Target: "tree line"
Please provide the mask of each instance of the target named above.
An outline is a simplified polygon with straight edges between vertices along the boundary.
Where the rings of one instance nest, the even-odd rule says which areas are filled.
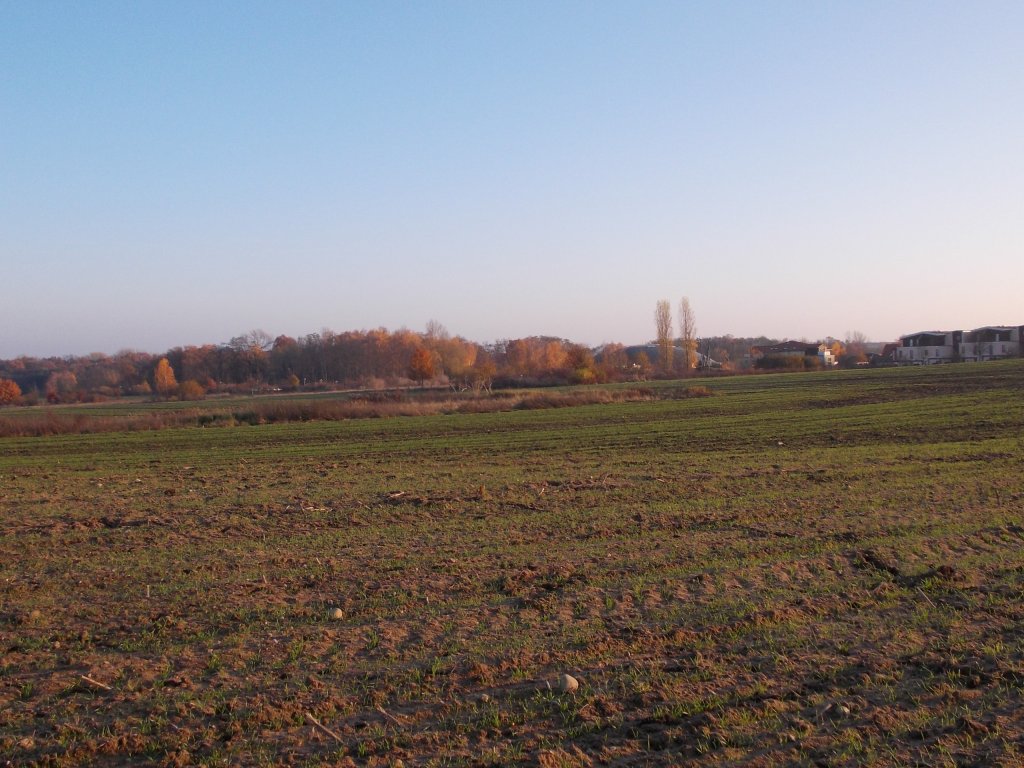
[[[17,401],[29,404],[45,401],[53,403],[84,402],[127,396],[194,399],[210,394],[335,389],[341,387],[378,389],[388,387],[429,383],[464,390],[482,390],[500,387],[637,380],[651,372],[641,352],[631,356],[621,344],[608,344],[597,350],[561,338],[541,336],[503,340],[483,345],[449,333],[441,324],[432,321],[422,333],[403,329],[392,332],[384,328],[337,333],[327,329],[297,338],[254,330],[238,336],[223,344],[175,347],[159,355],[127,350],[110,356],[98,353],[82,356],[0,360],[0,403]]]
[[[0,362],[0,404],[89,402],[128,396],[191,400],[218,393],[251,393],[273,391],[312,391],[345,388],[375,389],[428,384],[477,391],[511,387],[632,381],[690,375],[699,366],[728,371],[751,366],[748,354],[751,346],[777,343],[768,337],[697,337],[696,316],[687,296],[679,301],[675,326],[670,301],[660,300],[654,312],[655,338],[649,344],[627,347],[613,342],[594,349],[563,338],[536,336],[482,344],[449,334],[442,324],[432,320],[423,331],[377,329],[340,332],[327,329],[296,338],[254,330],[238,335],[225,343],[175,347],[159,354],[127,350],[111,355],[96,353],[84,356],[38,358],[25,356]],[[863,336],[856,333],[845,359],[852,364],[863,359]],[[837,341],[832,344],[837,356],[848,351]]]

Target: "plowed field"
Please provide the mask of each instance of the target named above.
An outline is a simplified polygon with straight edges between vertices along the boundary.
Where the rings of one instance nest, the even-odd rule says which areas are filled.
[[[1015,361],[924,369],[745,377],[704,381],[714,396],[524,411],[0,439],[0,765],[252,765],[621,765],[1018,765],[1024,756],[1024,365]],[[579,680],[576,692],[559,690],[563,673]]]

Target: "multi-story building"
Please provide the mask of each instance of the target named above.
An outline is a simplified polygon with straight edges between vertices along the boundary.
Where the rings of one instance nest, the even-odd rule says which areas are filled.
[[[963,331],[928,331],[902,336],[896,349],[896,363],[903,365],[921,365],[957,362],[960,358],[960,346],[963,335]]]
[[[964,361],[984,361],[1016,357],[1021,354],[1021,338],[1024,326],[988,326],[965,332],[959,345],[959,357]]]

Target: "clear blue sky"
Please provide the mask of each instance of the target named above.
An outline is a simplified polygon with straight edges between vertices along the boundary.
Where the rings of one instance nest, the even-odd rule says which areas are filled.
[[[321,329],[422,328],[431,317],[474,341],[547,333],[589,343],[649,340],[656,300],[690,297],[700,333],[815,338],[858,330],[879,341],[917,330],[1024,322],[1024,10],[1022,2],[274,2],[73,2],[1,0],[0,10],[0,357],[116,351],[127,347],[158,352],[175,345],[220,342],[252,328],[298,336]]]

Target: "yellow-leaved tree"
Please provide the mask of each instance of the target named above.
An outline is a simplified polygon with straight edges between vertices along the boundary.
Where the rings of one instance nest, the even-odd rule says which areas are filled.
[[[167,398],[176,393],[178,386],[174,372],[167,358],[161,358],[156,367],[154,374],[154,389],[159,396]]]
[[[423,347],[418,347],[413,353],[410,363],[409,370],[409,376],[416,381],[422,386],[425,380],[433,378],[435,374],[435,368],[433,356],[429,350]]]
[[[19,387],[15,381],[8,379],[0,379],[0,404],[9,404],[15,402],[20,398],[22,393]]]

